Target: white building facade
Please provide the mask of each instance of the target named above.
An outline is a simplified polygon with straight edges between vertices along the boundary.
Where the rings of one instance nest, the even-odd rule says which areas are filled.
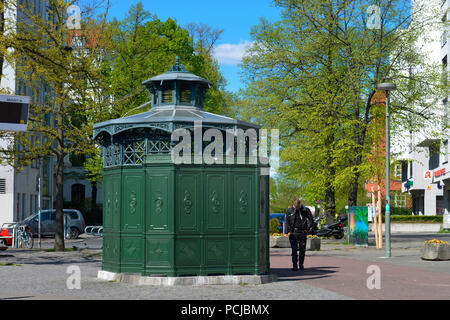
[[[0,165],[0,208],[0,226],[4,223],[8,223],[20,221],[32,214],[37,212],[39,207],[39,200],[38,177],[41,176],[41,191],[42,195],[41,208],[45,209],[49,208],[53,208],[55,191],[54,174],[54,158],[44,158],[46,159],[36,160],[29,166],[20,171],[15,169],[11,166],[6,164]],[[26,87],[21,80],[16,77],[16,73],[14,67],[5,61],[3,65],[3,75],[0,82],[0,87],[2,91],[10,94],[30,96],[33,101],[44,102],[48,92],[43,84],[37,95],[33,94],[30,88]],[[45,17],[46,11],[46,1],[34,0],[28,3],[32,3],[34,14]],[[7,6],[5,13],[8,23],[23,18],[23,14],[18,9],[11,10],[12,6]],[[0,139],[0,144],[1,148],[5,148],[15,141],[7,139]],[[30,135],[30,139],[39,139],[39,137]],[[20,149],[20,145],[15,146]],[[25,1],[19,1],[20,4]]]
[[[449,211],[450,207],[450,174],[447,173],[450,169],[448,162],[449,155],[448,140],[448,128],[449,124],[448,119],[448,96],[443,96],[440,100],[438,109],[443,111],[437,116],[442,123],[437,127],[436,122],[425,124],[423,130],[409,133],[409,151],[401,157],[402,161],[402,191],[411,193],[412,198],[412,209],[414,214],[421,215],[441,215]],[[434,33],[432,37],[433,41],[429,43],[425,46],[429,53],[429,59],[442,65],[443,70],[449,73],[448,58],[450,54],[449,28],[448,24],[449,18],[449,6],[450,0],[439,0],[442,28]],[[431,131],[439,131],[438,135],[429,135]],[[448,86],[448,77],[442,81]]]
[[[435,160],[436,164],[432,174],[433,183],[443,190],[443,213],[448,214],[450,210],[450,183],[449,144],[450,131],[449,130],[449,96],[443,98],[442,102],[445,110],[443,123],[444,127],[444,133],[440,143],[441,150],[435,155]],[[443,30],[441,40],[441,54],[442,68],[447,71],[447,78],[443,80],[448,88],[449,82],[450,68],[448,62],[450,55],[450,27],[448,24],[450,20],[450,0],[446,0],[442,2],[442,22],[447,25],[447,27]]]

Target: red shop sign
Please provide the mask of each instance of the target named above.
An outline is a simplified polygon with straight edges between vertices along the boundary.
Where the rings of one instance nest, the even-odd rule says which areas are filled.
[[[445,168],[441,168],[443,169],[440,169],[434,172],[434,177],[438,177],[445,174]]]

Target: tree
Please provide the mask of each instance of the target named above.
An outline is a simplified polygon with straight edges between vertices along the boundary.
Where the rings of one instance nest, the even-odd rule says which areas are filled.
[[[292,206],[293,200],[295,198],[300,194],[300,186],[294,181],[286,178],[286,177],[281,176],[276,179],[270,177],[270,212],[275,213],[285,213],[288,207]]]
[[[368,8],[373,2],[361,0],[275,0],[275,4],[283,9],[281,21],[270,23],[263,19],[251,30],[254,42],[243,61],[243,76],[247,86],[241,93],[241,115],[245,118],[255,120],[273,128],[280,128],[282,149],[281,158],[288,164],[282,169],[302,186],[302,193],[310,200],[325,198],[325,208],[331,214],[335,213],[337,195],[347,195],[348,205],[356,205],[361,183],[370,176],[372,163],[366,160],[378,138],[377,134],[371,135],[368,129],[374,122],[372,100],[376,90],[376,84],[382,82],[384,78],[393,77],[401,93],[392,102],[393,130],[398,133],[402,120],[412,114],[416,116],[415,127],[421,127],[423,112],[417,112],[415,106],[420,105],[425,110],[436,112],[436,103],[443,89],[438,80],[441,73],[438,64],[427,60],[427,53],[418,48],[418,43],[427,41],[428,30],[438,27],[439,17],[427,3],[414,3],[415,17],[410,17],[403,1],[385,0],[376,2],[380,10],[379,28],[373,29],[368,22]]]
[[[3,39],[5,28],[5,0],[0,0],[0,35],[2,41]],[[5,52],[5,42],[1,41],[0,50],[0,81],[3,75],[3,68]]]
[[[222,114],[227,114],[233,99],[232,95],[225,90],[226,81],[220,72],[219,67],[212,55],[214,45],[222,31],[211,29],[208,25],[191,23],[184,29],[171,18],[161,22],[156,16],[145,10],[141,2],[131,6],[126,17],[122,20],[113,19],[106,32],[108,40],[108,57],[103,64],[103,82],[110,85],[109,90],[111,98],[109,111],[97,115],[96,120],[90,123],[108,120],[143,111],[143,105],[148,107],[149,96],[141,82],[147,79],[165,72],[173,65],[178,55],[183,65],[190,71],[209,80],[212,84],[205,97],[204,106],[205,110]],[[89,172],[88,179],[93,182],[101,180],[101,170],[100,151],[97,146],[87,157],[94,160],[84,167]],[[90,135],[85,138],[91,140],[93,147],[95,143]]]
[[[7,150],[2,150],[8,162],[19,169],[37,159],[51,157],[55,157],[56,197],[55,205],[56,213],[56,231],[54,247],[56,251],[64,251],[63,181],[64,171],[64,157],[72,153],[83,153],[91,147],[85,137],[90,128],[88,124],[83,121],[92,109],[98,106],[94,100],[93,89],[99,82],[101,71],[99,59],[102,55],[103,30],[106,25],[106,14],[97,15],[102,10],[98,2],[89,7],[83,7],[81,25],[84,30],[93,30],[92,23],[96,26],[96,34],[92,35],[89,50],[78,50],[70,46],[68,40],[71,33],[66,24],[66,14],[69,4],[63,0],[47,0],[45,16],[38,15],[31,4],[19,0],[16,7],[9,8],[18,10],[17,21],[12,20],[9,24],[16,32],[6,31],[3,35],[14,52],[12,57],[16,67],[16,75],[19,80],[19,94],[26,94],[25,88],[32,92],[28,132],[14,134],[14,141]],[[10,6],[16,5],[11,1]]]

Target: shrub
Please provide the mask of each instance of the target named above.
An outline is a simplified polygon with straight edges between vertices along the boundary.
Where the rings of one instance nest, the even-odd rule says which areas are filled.
[[[391,222],[407,222],[428,223],[443,223],[443,216],[415,216],[409,215],[411,216],[405,215],[399,215],[397,216],[391,216]],[[385,217],[383,214],[383,222],[385,221]]]
[[[275,234],[280,233],[280,224],[278,220],[279,219],[274,218],[270,220],[269,225],[269,234],[271,235]]]

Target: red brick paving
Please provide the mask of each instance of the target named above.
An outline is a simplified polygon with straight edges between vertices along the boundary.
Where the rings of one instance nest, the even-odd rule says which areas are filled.
[[[403,300],[430,299],[434,300],[443,299],[450,299],[450,274],[446,273],[396,265],[380,262],[374,262],[358,259],[316,255],[305,257],[305,270],[291,271],[291,260],[290,253],[271,253],[271,271],[278,275],[280,281],[305,281],[307,284],[341,294],[351,298],[360,299],[399,299]],[[372,275],[367,273],[367,268],[370,264],[380,266],[381,274],[381,289],[369,290],[366,285],[367,279]]]

